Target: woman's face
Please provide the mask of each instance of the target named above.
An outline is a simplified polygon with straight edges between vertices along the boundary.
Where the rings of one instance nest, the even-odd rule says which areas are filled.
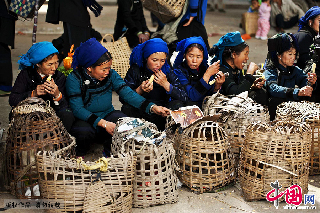
[[[241,54],[232,53],[233,61],[233,63],[234,67],[239,69],[242,70],[249,59],[248,54],[249,56],[249,48],[248,46],[241,52],[239,53]]]
[[[196,47],[192,47],[185,55],[185,59],[188,66],[192,69],[198,69],[203,60],[203,53],[200,49]]]
[[[146,64],[147,68],[154,72],[161,70],[162,66],[165,64],[166,60],[166,53],[164,52],[157,52],[152,54],[147,58],[147,62]]]
[[[310,26],[314,31],[318,33],[319,31],[319,27],[320,15],[317,16],[312,20],[309,21]]]
[[[279,57],[278,55],[279,64],[280,64],[285,67],[289,66],[293,66],[294,64],[294,62],[296,58],[296,49],[292,47],[287,51],[283,52]]]
[[[96,68],[88,67],[87,69],[87,73],[92,77],[100,81],[104,80],[109,74],[111,68],[112,62],[112,60],[110,60],[106,62],[101,64],[101,65],[94,67]]]
[[[42,63],[38,64],[37,63],[38,68],[37,71],[41,74],[46,76],[53,75],[54,75],[56,70],[57,70],[59,64],[59,60],[57,55],[55,55],[50,59]]]

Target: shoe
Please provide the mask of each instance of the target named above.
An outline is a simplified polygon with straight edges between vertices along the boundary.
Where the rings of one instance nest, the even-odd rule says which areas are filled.
[[[267,40],[269,38],[267,37],[261,37],[261,40]]]
[[[0,90],[0,96],[7,96],[11,94],[11,91],[6,91]]]
[[[219,9],[218,11],[224,13],[225,13],[227,12],[223,9]]]
[[[260,39],[261,37],[256,35],[255,37],[256,39]]]

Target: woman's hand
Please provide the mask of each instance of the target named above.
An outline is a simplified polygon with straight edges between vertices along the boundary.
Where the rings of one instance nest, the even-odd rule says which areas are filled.
[[[34,91],[33,94],[34,97],[36,97],[44,95],[47,93],[45,90],[44,84],[40,84],[42,85],[38,85]]]
[[[299,91],[298,96],[307,96],[311,97],[312,95],[313,88],[310,86],[304,86],[306,87],[302,87]]]
[[[160,70],[154,73],[155,76],[154,81],[155,82],[161,86],[168,92],[170,91],[170,84],[167,79],[165,74]]]
[[[246,74],[254,75],[257,70],[259,69],[258,65],[253,62],[252,62],[248,65]]]
[[[169,115],[170,115],[170,110],[165,107],[154,105],[151,110],[152,112],[158,115],[162,115],[160,116],[165,117]]]
[[[107,131],[111,136],[113,136],[114,130],[116,126],[116,124],[112,122],[107,121],[103,119],[101,119],[98,123],[97,125],[101,127]]]
[[[252,89],[261,89],[263,86],[266,80],[265,79],[260,77],[261,78],[256,79],[253,84],[252,87]]]
[[[192,21],[193,21],[194,17],[190,16],[189,20],[188,21],[188,22],[183,25],[185,27],[189,26]]]
[[[211,76],[212,76],[219,72],[220,66],[220,60],[216,61],[218,62],[215,62],[211,65],[210,65],[203,76],[204,81],[207,83],[209,82]]]
[[[220,90],[220,89],[222,85],[225,81],[225,76],[223,72],[221,71],[219,71],[216,76],[215,79],[215,86],[214,91],[216,91]]]
[[[145,92],[148,93],[153,90],[153,82],[149,82],[149,80],[146,80],[142,82],[140,86],[136,89],[136,92],[140,95],[141,95]]]
[[[50,81],[45,81],[43,85],[45,89],[46,93],[50,94],[55,98],[59,96],[60,92],[58,87],[55,83],[53,79]]]
[[[311,83],[309,84],[314,85],[315,84],[317,80],[317,76],[316,73],[308,73],[308,83]]]

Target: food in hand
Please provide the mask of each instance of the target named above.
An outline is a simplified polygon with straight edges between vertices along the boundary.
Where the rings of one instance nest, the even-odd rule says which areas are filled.
[[[155,77],[156,76],[152,75],[149,80],[150,83],[152,83]]]
[[[47,79],[45,80],[49,82],[50,82],[52,78],[52,75],[49,75]]]

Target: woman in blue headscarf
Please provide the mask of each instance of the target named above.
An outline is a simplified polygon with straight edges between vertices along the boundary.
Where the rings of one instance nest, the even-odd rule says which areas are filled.
[[[50,102],[50,106],[54,109],[68,131],[70,130],[74,119],[73,115],[70,109],[68,109],[68,103],[65,96],[65,83],[66,79],[63,73],[56,71],[59,64],[58,51],[51,42],[44,41],[35,44],[30,48],[26,54],[22,55],[18,63],[21,71],[18,75],[9,98],[9,104],[13,107],[17,106],[18,103],[29,97],[38,97]]]
[[[298,33],[295,34],[297,41],[299,57],[296,65],[303,70],[310,68],[311,58],[314,61],[311,62],[316,62],[317,66],[316,67],[316,71],[317,75],[320,75],[320,55],[315,54],[316,52],[311,53],[310,49],[311,45],[315,44],[316,41],[318,41],[318,47],[320,44],[320,39],[315,40],[319,33],[320,9],[317,5],[308,10],[304,16],[300,18],[299,23],[299,28]],[[310,100],[316,102],[320,103],[320,89],[318,85],[317,85],[313,92],[312,96]]]
[[[147,114],[155,113],[159,115],[165,116],[169,114],[169,109],[157,105],[139,95],[127,86],[123,80],[115,70],[111,69],[112,61],[111,55],[106,48],[101,45],[94,37],[81,44],[75,51],[72,66],[74,71],[68,76],[66,83],[67,94],[70,102],[70,106],[76,118],[76,120],[70,133],[76,137],[77,145],[76,149],[78,157],[85,154],[93,141],[95,141],[103,143],[106,156],[111,146],[111,140],[117,120],[121,117],[126,117],[126,115],[120,111],[115,110],[112,104],[112,91],[116,91],[119,95],[121,99],[132,106],[137,108]]]
[[[312,73],[304,74],[300,68],[294,65],[295,60],[297,55],[297,42],[293,34],[289,33],[282,34],[278,34],[268,39],[268,53],[265,68],[266,66],[265,74],[267,90],[270,96],[269,103],[269,109],[270,119],[272,120],[275,118],[277,106],[283,102],[290,101],[298,101],[305,97],[311,97],[313,90],[312,86],[316,83],[317,78],[316,74]]]
[[[238,31],[234,32],[228,33],[221,37],[217,43],[210,50],[210,55],[215,55],[212,61],[220,61],[220,70],[224,73],[228,73],[229,75],[226,79],[222,86],[221,93],[225,95],[237,95],[243,92],[248,91],[249,93],[249,97],[261,104],[267,105],[267,96],[266,91],[262,88],[265,81],[262,77],[257,79],[253,76],[258,68],[258,66],[253,62],[250,63],[245,74],[244,75],[243,70],[246,64],[249,59],[249,47],[247,43],[242,39],[240,33]]]
[[[130,67],[124,79],[128,86],[146,99],[155,103],[160,106],[166,106],[171,109],[175,110],[184,105],[187,100],[187,96],[186,93],[180,84],[176,75],[172,71],[167,61],[168,49],[167,45],[161,38],[154,38],[136,46],[133,50],[130,57]],[[165,119],[155,115],[149,115],[131,107],[128,104],[124,103],[122,109],[123,112],[129,116],[138,116],[156,124],[160,130],[164,130]]]
[[[173,66],[174,68],[174,72],[178,77],[181,84],[185,89],[188,95],[189,101],[187,105],[191,105],[195,104],[201,107],[204,97],[209,96],[219,90],[221,86],[225,79],[224,73],[219,72],[220,63],[215,63],[208,67],[208,54],[205,42],[203,41],[202,37],[191,37],[180,41],[177,45],[176,51],[179,52],[176,58]],[[214,78],[217,78],[214,84],[213,82]]]

